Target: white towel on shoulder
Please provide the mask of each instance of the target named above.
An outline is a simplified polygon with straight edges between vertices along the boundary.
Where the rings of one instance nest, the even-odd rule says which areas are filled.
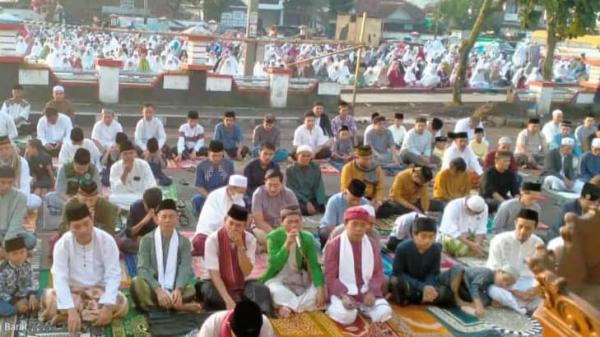
[[[355,264],[352,246],[345,230],[340,236],[339,272],[339,276],[340,280],[348,290],[348,295],[358,295],[357,281],[355,276],[354,267]],[[367,235],[364,235],[361,244],[361,266],[363,282],[363,286],[360,290],[361,295],[368,292],[370,281],[373,275],[374,267],[374,259],[373,248]]]

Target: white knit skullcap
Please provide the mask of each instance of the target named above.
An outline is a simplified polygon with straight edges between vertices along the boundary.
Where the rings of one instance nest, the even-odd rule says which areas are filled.
[[[476,195],[467,198],[467,206],[472,212],[479,213],[483,212],[485,210],[486,206],[485,200],[480,196]]]
[[[312,154],[313,153],[313,149],[310,146],[306,145],[301,145],[297,147],[296,153],[300,153],[307,152]]]
[[[575,142],[573,138],[567,137],[561,139],[561,145],[564,146],[574,146]]]
[[[246,177],[241,175],[233,175],[229,177],[228,185],[230,186],[243,188],[247,188],[248,181]]]
[[[57,85],[53,87],[53,92],[63,92],[65,91],[63,86],[59,85]]]
[[[594,138],[591,144],[591,147],[594,148],[600,148],[600,138]]]

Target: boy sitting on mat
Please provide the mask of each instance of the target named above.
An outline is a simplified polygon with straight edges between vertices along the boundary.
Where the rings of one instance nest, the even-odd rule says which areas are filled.
[[[34,287],[34,283],[31,264],[27,261],[28,251],[25,245],[24,239],[20,237],[16,237],[4,241],[4,247],[7,259],[0,264],[0,317],[22,314],[37,313],[39,306],[39,302],[37,296],[37,291]]]

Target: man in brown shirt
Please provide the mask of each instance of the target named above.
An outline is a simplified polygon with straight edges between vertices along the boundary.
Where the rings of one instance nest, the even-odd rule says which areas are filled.
[[[51,107],[55,108],[58,112],[66,115],[72,120],[73,120],[75,112],[70,100],[66,99],[64,87],[58,85],[53,87],[53,99],[46,103],[46,107]]]

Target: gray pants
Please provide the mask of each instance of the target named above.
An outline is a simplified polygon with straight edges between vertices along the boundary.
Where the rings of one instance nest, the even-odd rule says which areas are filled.
[[[407,149],[404,149],[400,151],[399,157],[400,161],[408,165],[413,164],[417,165],[418,166],[428,166],[432,164],[436,164],[438,161],[436,157],[432,156],[430,157],[431,161],[432,162],[428,163],[421,159],[421,157]]]
[[[49,207],[61,213],[64,206],[66,202],[61,195],[57,192],[49,192],[46,196],[47,203]]]

